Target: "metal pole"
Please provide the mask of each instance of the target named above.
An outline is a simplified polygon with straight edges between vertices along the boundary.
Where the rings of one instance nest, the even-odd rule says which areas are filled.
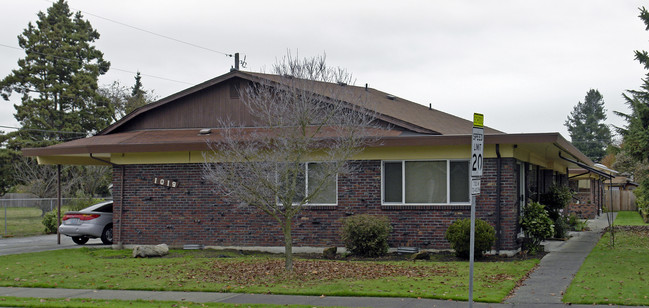
[[[4,202],[4,237],[8,236],[7,235],[7,202]]]
[[[57,232],[57,244],[61,245],[61,235],[58,229],[58,227],[61,223],[61,164],[57,165],[57,209],[58,207],[57,214],[57,226],[56,224]]]
[[[469,276],[470,274],[469,289],[469,307],[473,307],[473,284],[474,278],[473,280],[474,268],[474,256],[475,250],[474,246],[475,238],[475,219],[476,199],[476,195],[471,195],[471,212],[470,235],[470,271]]]

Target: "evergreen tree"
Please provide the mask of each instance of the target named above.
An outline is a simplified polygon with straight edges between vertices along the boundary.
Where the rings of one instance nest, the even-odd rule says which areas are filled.
[[[16,110],[15,117],[21,125],[21,129],[10,134],[9,147],[17,149],[24,147],[39,147],[83,136],[98,130],[109,124],[112,111],[107,99],[98,94],[97,78],[109,70],[110,62],[103,60],[103,53],[96,49],[92,43],[101,36],[80,13],[72,13],[66,1],[58,0],[44,13],[39,11],[36,25],[30,22],[25,30],[18,37],[19,46],[26,52],[25,57],[18,60],[19,68],[14,70],[0,82],[1,95],[6,101],[13,92],[21,95],[21,104],[14,105]],[[64,134],[60,132],[76,132],[76,134]]]
[[[639,208],[649,212],[649,176],[647,176],[646,167],[649,162],[649,71],[643,79],[643,83],[640,90],[630,90],[623,94],[627,104],[630,108],[631,112],[627,114],[619,112],[615,112],[626,120],[627,124],[624,128],[616,128],[623,138],[622,150],[622,154],[626,155],[633,160],[632,165],[644,167],[645,172],[642,172],[643,168],[634,173],[635,180],[641,183],[640,188],[633,192],[638,196],[637,202]],[[635,58],[645,69],[649,70],[649,55],[647,51],[635,51]],[[645,30],[649,30],[649,12],[642,6],[639,16],[646,26]]]
[[[135,75],[135,84],[130,90],[126,86],[122,86],[117,80],[110,85],[101,87],[99,90],[100,94],[108,100],[114,113],[111,115],[113,121],[117,121],[127,114],[142,106],[150,103],[156,100],[155,95],[145,90],[141,81],[141,76],[139,72]]]
[[[146,94],[147,93],[143,90],[143,86],[141,82],[141,75],[139,71],[135,74],[137,75],[134,77],[136,82],[132,88],[132,92],[131,95],[133,97],[142,96]]]
[[[127,99],[127,104],[125,110],[125,114],[127,114],[138,108],[147,104],[155,100],[147,94],[142,85],[140,72],[137,72],[135,79],[135,83],[132,88],[131,97]]]
[[[607,125],[603,123],[607,118],[605,113],[603,97],[598,90],[590,89],[587,93],[583,103],[579,101],[568,117],[565,125],[568,129],[572,142],[578,149],[595,162],[599,162],[606,154],[606,148],[610,145],[612,138],[610,129]]]

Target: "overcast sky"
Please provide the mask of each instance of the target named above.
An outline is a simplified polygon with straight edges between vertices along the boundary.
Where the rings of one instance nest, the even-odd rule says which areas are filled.
[[[161,98],[228,72],[234,60],[224,55],[239,52],[248,64],[244,70],[255,71],[266,70],[289,49],[303,58],[326,53],[328,64],[345,68],[355,76],[357,85],[368,83],[370,87],[468,119],[476,112],[484,113],[486,125],[509,133],[528,132],[559,132],[569,140],[564,123],[569,113],[591,88],[598,89],[604,97],[608,114],[607,124],[624,125],[624,121],[612,111],[628,111],[621,94],[626,90],[639,88],[645,71],[633,58],[633,50],[649,50],[649,34],[638,17],[641,1],[611,0],[475,1],[349,1],[184,1],[68,0],[70,7],[84,15],[101,35],[96,45],[111,63],[111,70],[100,78],[100,86],[119,81],[122,85],[133,86],[135,71],[141,71],[143,86]],[[44,0],[0,0],[0,44],[17,47],[17,37],[30,22],[36,22],[38,11],[44,11],[53,4]],[[16,61],[25,56],[23,51],[0,46],[0,79],[17,67]],[[19,103],[19,96],[14,94],[11,102],[0,101],[0,126],[19,126],[13,116],[13,103]],[[138,28],[204,47],[213,51],[194,47],[131,28]]]

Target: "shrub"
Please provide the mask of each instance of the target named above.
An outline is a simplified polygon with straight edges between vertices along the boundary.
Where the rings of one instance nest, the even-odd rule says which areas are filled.
[[[637,196],[636,202],[639,212],[643,219],[645,223],[649,223],[649,179],[644,179],[641,183],[639,187],[632,192]]]
[[[388,236],[392,229],[390,225],[387,217],[362,214],[348,217],[343,220],[342,239],[348,251],[355,255],[369,257],[373,257],[385,255],[388,250]]]
[[[569,187],[562,185],[554,184],[550,187],[549,191],[541,196],[541,203],[545,205],[551,219],[556,220],[560,215],[560,210],[564,209],[571,201],[573,196],[571,191]]]
[[[463,219],[459,219],[452,223],[447,230],[444,238],[451,244],[451,248],[455,250],[456,256],[467,259],[470,257],[470,218]],[[474,251],[475,257],[482,257],[486,251],[490,250],[495,241],[495,230],[490,224],[485,221],[480,219],[476,219],[475,224],[475,240]]]
[[[56,210],[55,210],[48,212],[43,216],[42,223],[45,227],[44,232],[47,234],[52,234],[57,232],[58,224],[58,222]]]
[[[67,205],[68,206],[70,211],[78,211],[95,204],[105,201],[104,199],[94,198],[84,193],[80,190],[75,193],[75,198],[70,201]]]
[[[559,216],[554,222],[554,237],[557,238],[565,238],[570,227],[570,226],[567,221],[567,219],[563,216]]]
[[[537,252],[540,246],[541,241],[554,235],[554,225],[543,205],[537,202],[532,202],[526,206],[521,222],[521,226],[525,232],[526,236],[529,238],[530,242],[529,252],[533,254]]]

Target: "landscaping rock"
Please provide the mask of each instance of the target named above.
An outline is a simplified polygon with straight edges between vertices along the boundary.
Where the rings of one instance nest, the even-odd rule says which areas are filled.
[[[165,244],[160,244],[158,245],[142,245],[136,246],[133,250],[133,258],[142,257],[142,258],[147,257],[160,257],[168,254],[169,250],[168,246]]]
[[[423,252],[419,252],[412,255],[411,258],[414,260],[430,260],[430,253],[426,251],[421,251]]]
[[[335,259],[336,257],[337,251],[337,247],[329,247],[331,248],[326,248],[323,252],[323,257],[326,259]]]

